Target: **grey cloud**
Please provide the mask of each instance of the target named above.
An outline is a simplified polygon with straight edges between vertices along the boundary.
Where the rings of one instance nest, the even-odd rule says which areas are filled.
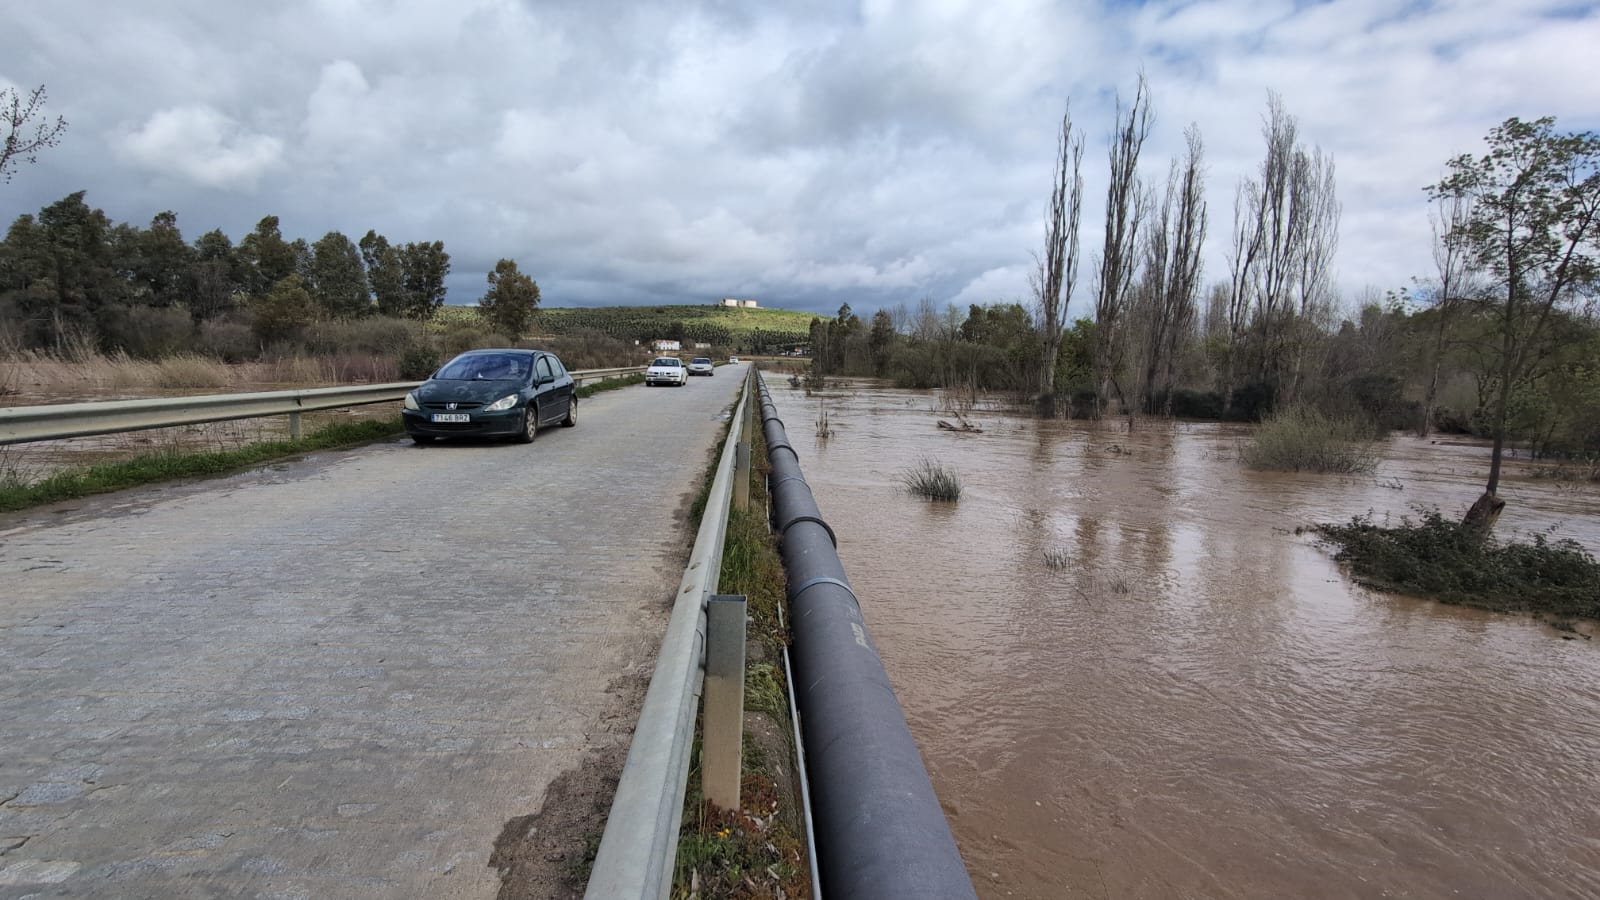
[[[18,6],[0,40],[0,78],[50,86],[52,108],[72,121],[66,140],[0,194],[0,214],[9,219],[81,188],[114,218],[143,223],[158,209],[175,209],[190,238],[218,225],[237,237],[270,212],[292,237],[377,229],[396,241],[443,239],[454,260],[451,301],[473,302],[496,258],[513,257],[539,280],[549,303],[684,302],[738,292],[819,311],[902,302],[1023,298],[1062,103],[1072,95],[1074,119],[1087,135],[1084,254],[1095,252],[1112,100],[1144,68],[1155,92],[1157,128],[1146,150],[1146,178],[1162,178],[1189,122],[1199,123],[1207,145],[1212,222],[1207,271],[1220,276],[1234,184],[1258,163],[1260,117],[1268,87],[1280,90],[1308,140],[1336,156],[1346,212],[1340,264],[1348,294],[1367,282],[1393,288],[1428,269],[1425,185],[1450,155],[1473,149],[1487,128],[1508,115],[1592,116],[1586,90],[1595,83],[1600,18],[1552,0],[1439,0],[1406,8],[1371,0],[1320,3],[1159,0],[1143,4],[837,3],[778,9],[733,2],[690,3],[339,0],[246,6],[173,0],[126,6],[62,0]]]

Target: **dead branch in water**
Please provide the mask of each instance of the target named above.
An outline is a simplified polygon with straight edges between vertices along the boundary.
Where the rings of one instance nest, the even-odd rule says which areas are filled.
[[[944,419],[937,420],[937,428],[944,430],[965,433],[983,433],[983,428],[967,420],[965,416],[957,412],[955,414],[959,424],[952,423]]]

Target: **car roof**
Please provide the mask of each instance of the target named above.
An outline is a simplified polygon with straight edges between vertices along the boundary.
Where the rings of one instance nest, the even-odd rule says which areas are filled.
[[[502,349],[490,348],[480,348],[462,352],[457,357],[485,355],[526,355],[531,356],[546,355],[549,351],[515,348],[506,348]]]

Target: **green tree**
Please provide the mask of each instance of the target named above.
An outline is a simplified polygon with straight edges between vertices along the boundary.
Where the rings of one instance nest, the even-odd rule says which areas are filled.
[[[520,272],[515,260],[501,259],[487,276],[488,289],[479,302],[480,314],[498,330],[514,338],[522,336],[527,330],[540,301],[540,291],[535,279]]]
[[[1463,155],[1447,163],[1447,178],[1428,188],[1432,198],[1469,197],[1473,206],[1455,230],[1495,286],[1498,383],[1492,410],[1493,448],[1486,490],[1467,513],[1466,522],[1490,529],[1505,506],[1498,493],[1511,397],[1537,361],[1536,353],[1558,307],[1592,295],[1600,278],[1600,138],[1592,132],[1557,133],[1554,118],[1546,117],[1528,123],[1513,117],[1491,130],[1486,139],[1489,151],[1481,156]]]
[[[245,289],[245,276],[230,238],[218,228],[201,236],[195,243],[193,256],[185,281],[186,304],[193,319],[198,322],[213,318],[231,309],[235,303],[235,297]]]
[[[252,327],[257,338],[264,344],[293,340],[299,336],[304,327],[316,320],[318,307],[298,274],[292,273],[279,281],[265,294],[254,299],[252,305],[255,315]]]
[[[330,231],[313,245],[313,257],[311,265],[311,284],[317,304],[331,316],[338,318],[354,318],[364,316],[371,311],[369,288],[360,251],[350,239],[338,231]]]
[[[41,210],[37,219],[27,214],[18,218],[7,233],[2,292],[22,317],[26,341],[32,346],[73,354],[93,343],[99,311],[126,300],[128,285],[116,267],[110,240],[111,225],[103,211],[88,207],[80,190]]]
[[[283,239],[279,229],[279,218],[270,214],[259,221],[254,231],[240,242],[237,249],[238,258],[243,263],[246,276],[246,288],[252,295],[263,295],[284,278],[296,272],[297,256],[294,247]]]
[[[167,307],[181,304],[186,291],[185,276],[193,261],[194,251],[184,240],[178,227],[176,213],[164,211],[154,215],[148,230],[130,229],[134,237],[128,262],[128,273],[134,300],[145,305]]]
[[[373,294],[379,315],[398,317],[405,315],[406,305],[405,272],[399,251],[392,247],[386,238],[370,229],[358,244],[366,267],[367,280]]]
[[[290,249],[294,256],[294,273],[300,275],[303,281],[310,285],[314,280],[314,252],[311,245],[303,238],[296,238],[290,244]]]
[[[879,309],[872,317],[868,340],[869,355],[874,374],[881,377],[885,371],[892,353],[894,342],[897,336],[892,319],[887,310]]]
[[[406,297],[404,312],[407,317],[426,321],[443,304],[446,294],[445,280],[450,270],[450,260],[440,240],[435,242],[407,243],[400,248],[404,289]]]

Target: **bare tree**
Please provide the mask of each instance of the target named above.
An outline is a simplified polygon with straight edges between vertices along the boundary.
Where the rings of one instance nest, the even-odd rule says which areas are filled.
[[[1436,407],[1439,380],[1449,328],[1457,312],[1463,308],[1465,299],[1473,292],[1472,285],[1477,276],[1477,265],[1466,243],[1467,230],[1472,218],[1474,204],[1470,195],[1454,188],[1433,197],[1430,218],[1432,237],[1432,253],[1436,268],[1437,282],[1432,304],[1436,314],[1436,325],[1429,369],[1429,380],[1424,396],[1418,430],[1419,438],[1429,434]]]
[[[38,151],[55,146],[67,125],[66,119],[59,116],[52,122],[43,119],[36,124],[31,135],[27,132],[30,121],[41,112],[46,99],[45,87],[41,85],[29,94],[25,102],[19,92],[13,88],[0,89],[0,105],[7,129],[3,147],[0,151],[0,179],[9,184],[19,163],[35,163]]]
[[[1147,243],[1147,267],[1157,270],[1145,279],[1158,287],[1150,327],[1145,378],[1147,397],[1159,386],[1167,398],[1166,411],[1170,414],[1170,395],[1180,338],[1194,330],[1202,263],[1201,254],[1207,227],[1207,209],[1204,197],[1203,170],[1203,146],[1197,125],[1191,125],[1186,131],[1187,149],[1184,161],[1172,160],[1165,196],[1152,225]]]
[[[1263,237],[1259,219],[1252,216],[1251,211],[1259,205],[1259,185],[1245,178],[1236,186],[1230,255],[1230,279],[1227,287],[1226,326],[1227,360],[1224,368],[1223,401],[1225,407],[1232,405],[1233,392],[1237,386],[1251,310],[1254,306],[1254,270],[1261,251]]]
[[[1302,180],[1297,170],[1298,129],[1296,120],[1285,111],[1280,95],[1269,93],[1267,122],[1263,134],[1268,148],[1260,170],[1260,188],[1255,195],[1257,203],[1251,212],[1262,238],[1262,250],[1256,270],[1256,325],[1261,332],[1265,365],[1260,374],[1265,377],[1276,351],[1274,346],[1290,305],[1293,280],[1297,274],[1297,251],[1302,241],[1306,219],[1297,203],[1300,198],[1294,189]]]
[[[1042,333],[1043,352],[1041,360],[1040,389],[1041,400],[1054,404],[1054,372],[1063,337],[1066,313],[1076,285],[1083,183],[1080,172],[1083,149],[1082,133],[1075,130],[1070,120],[1070,102],[1060,124],[1050,200],[1046,210],[1046,242],[1043,256],[1035,254],[1036,270],[1029,275]]]
[[[1133,388],[1135,395],[1141,398],[1143,409],[1152,410],[1158,375],[1172,326],[1166,307],[1167,281],[1170,258],[1171,227],[1179,164],[1175,158],[1170,164],[1165,190],[1158,202],[1153,196],[1147,203],[1150,214],[1146,216],[1142,242],[1143,258],[1142,272],[1134,293],[1134,303],[1129,320],[1130,329],[1142,329],[1141,358],[1136,361],[1143,376]]]
[[[1342,209],[1337,199],[1333,160],[1315,147],[1309,154],[1296,148],[1294,160],[1294,181],[1291,188],[1292,203],[1301,222],[1298,231],[1300,246],[1296,249],[1293,285],[1298,301],[1297,319],[1288,335],[1293,362],[1286,393],[1291,400],[1303,391],[1308,347],[1316,341],[1323,321],[1331,315],[1334,297],[1333,262],[1338,246],[1338,230]]]
[[[1306,341],[1311,339],[1310,323],[1327,311],[1331,302],[1331,265],[1336,248],[1339,215],[1333,161],[1316,148],[1308,152],[1300,145],[1297,121],[1285,109],[1280,95],[1269,91],[1268,112],[1262,129],[1267,149],[1256,179],[1245,179],[1236,195],[1231,266],[1232,307],[1230,316],[1232,348],[1227,389],[1231,395],[1237,373],[1237,355],[1245,336],[1245,316],[1254,354],[1254,379],[1273,383],[1291,397],[1298,391]]]
[[[1107,386],[1115,385],[1125,408],[1128,403],[1116,381],[1119,341],[1118,327],[1129,302],[1130,287],[1137,262],[1137,247],[1142,219],[1147,213],[1148,197],[1141,189],[1137,173],[1140,152],[1149,132],[1151,117],[1148,86],[1141,73],[1133,100],[1125,112],[1119,97],[1116,109],[1117,126],[1109,149],[1110,175],[1107,193],[1105,232],[1095,309],[1096,328],[1093,361],[1096,396],[1095,415],[1099,416]]]

